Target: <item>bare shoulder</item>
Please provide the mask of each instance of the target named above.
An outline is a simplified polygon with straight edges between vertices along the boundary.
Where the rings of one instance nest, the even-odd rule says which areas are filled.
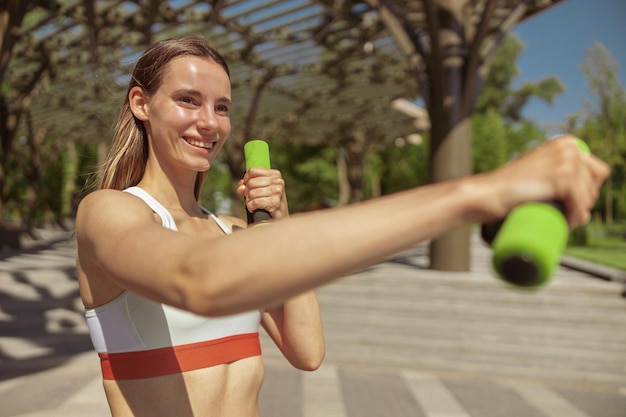
[[[130,194],[117,190],[107,190],[95,191],[89,194],[80,202],[76,218],[77,258],[77,272],[80,285],[81,295],[84,305],[89,308],[105,304],[119,295],[124,289],[123,281],[116,282],[111,279],[110,264],[128,264],[129,260],[123,255],[132,251],[123,245],[132,243],[132,237],[137,235],[136,231],[148,228],[143,226],[148,225],[154,221],[150,208],[138,198]]]
[[[115,206],[119,204],[131,204],[134,202],[140,202],[137,198],[131,194],[119,190],[107,189],[101,189],[92,192],[82,199],[79,205],[79,211],[84,210],[90,210],[96,207],[106,207],[110,205]]]
[[[151,212],[150,208],[139,198],[129,193],[118,190],[108,189],[102,189],[89,193],[80,203],[78,209],[79,214],[82,212],[90,213],[92,211],[100,212],[110,210],[125,210],[129,208],[139,212],[147,213]]]
[[[97,190],[87,195],[79,204],[76,219],[76,225],[77,237],[80,239],[83,235],[99,234],[103,232],[108,235],[114,234],[116,230],[121,230],[126,229],[134,223],[153,222],[153,214],[150,208],[142,201],[138,198],[130,194],[117,190],[105,189],[107,190]]]

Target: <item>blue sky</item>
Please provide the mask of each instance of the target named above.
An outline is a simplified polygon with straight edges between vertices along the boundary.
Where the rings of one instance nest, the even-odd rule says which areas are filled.
[[[587,56],[585,52],[599,42],[607,48],[619,64],[619,76],[622,86],[626,86],[626,0],[565,0],[565,1],[521,23],[511,30],[524,44],[524,50],[520,55],[517,62],[520,73],[516,83],[535,81],[547,76],[558,76],[567,91],[555,100],[553,105],[549,106],[538,100],[531,100],[523,111],[524,116],[546,126],[553,132],[558,131],[558,126],[564,124],[568,115],[582,112],[592,97],[588,90],[587,79],[582,72],[581,65]]]

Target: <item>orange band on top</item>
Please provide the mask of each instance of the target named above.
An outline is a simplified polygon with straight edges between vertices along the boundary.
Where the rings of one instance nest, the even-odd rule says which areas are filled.
[[[243,358],[261,355],[261,350],[258,332],[225,337],[209,341],[135,352],[109,353],[103,353],[99,354],[104,379],[114,380],[141,379],[173,374],[230,363]]]

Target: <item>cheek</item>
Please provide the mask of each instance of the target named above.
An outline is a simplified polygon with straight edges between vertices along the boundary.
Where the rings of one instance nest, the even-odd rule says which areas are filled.
[[[168,109],[160,109],[151,113],[149,120],[150,130],[156,146],[170,146],[164,144],[172,142],[172,138],[178,137],[183,130],[187,129],[189,117],[180,109],[174,108]]]
[[[224,140],[226,140],[230,134],[231,132],[231,126],[230,119],[226,119],[222,124],[221,127],[222,135]]]
[[[191,116],[187,110],[178,106],[169,106],[165,105],[163,106],[156,106],[152,109],[151,114],[151,119],[155,122],[158,120],[159,123],[167,125],[172,125],[183,124],[184,122],[189,120]]]
[[[174,107],[169,108],[163,116],[163,120],[167,121],[173,125],[184,125],[188,123],[193,119],[193,114],[191,114],[189,110],[176,106],[172,106]]]

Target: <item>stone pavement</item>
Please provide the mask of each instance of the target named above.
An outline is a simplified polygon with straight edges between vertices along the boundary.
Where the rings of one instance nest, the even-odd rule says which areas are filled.
[[[548,287],[534,292],[515,290],[494,278],[489,267],[489,251],[476,239],[472,245],[473,269],[468,274],[426,270],[426,247],[420,247],[318,290],[327,338],[327,356],[320,370],[304,374],[290,367],[265,335],[262,339],[267,377],[260,398],[262,417],[610,417],[626,417],[626,300],[621,295],[623,283],[602,280],[579,270],[561,267]],[[97,356],[93,353],[83,317],[74,270],[74,242],[67,231],[53,230],[42,240],[50,244],[0,256],[0,417],[110,417],[100,383]]]

